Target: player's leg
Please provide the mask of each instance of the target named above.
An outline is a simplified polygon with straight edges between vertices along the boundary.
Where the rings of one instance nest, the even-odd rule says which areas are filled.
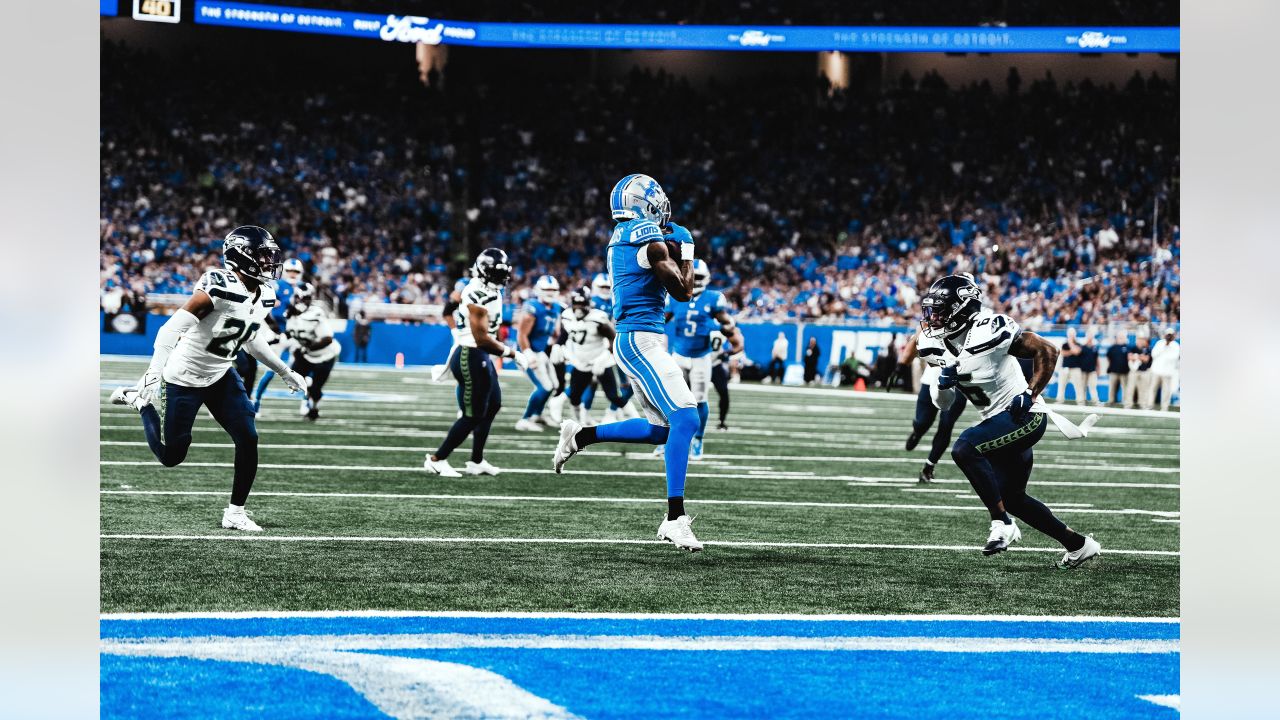
[[[235,445],[233,483],[229,505],[224,511],[222,522],[224,528],[258,532],[263,529],[247,516],[244,508],[256,477],[258,465],[258,436],[255,423],[255,414],[242,381],[234,369],[230,369],[225,375],[205,391],[206,404],[214,418],[228,433]]]
[[[457,400],[462,413],[455,421],[441,444],[434,453],[427,456],[424,462],[424,470],[447,477],[458,477],[462,475],[447,462],[449,456],[477,426],[486,413],[488,397],[487,391],[482,394],[480,377],[487,354],[475,348],[460,347],[457,352],[452,354],[450,361],[450,370],[458,384]]]
[[[311,401],[309,389],[314,380],[314,374],[316,366],[305,358],[301,353],[294,356],[291,366],[292,369],[305,379],[308,384],[308,390],[303,393],[300,400],[299,415],[305,416],[309,416],[311,409]]]
[[[933,474],[937,464],[951,444],[951,440],[954,427],[967,405],[967,401],[964,395],[960,393],[956,393],[954,402],[950,408],[941,412],[938,426],[932,441],[929,454],[918,478],[920,482],[928,483],[933,481]],[[934,407],[931,400],[929,406]]]
[[[549,359],[546,353],[535,353],[538,360],[538,367],[531,367],[525,371],[533,385],[533,389],[530,394],[523,417],[516,424],[516,429],[522,431],[541,431],[542,427],[537,422],[542,413],[554,387]]]
[[[569,388],[567,393],[568,401],[572,409],[570,417],[585,425],[592,424],[587,422],[588,414],[586,404],[586,397],[590,390],[594,379],[593,374],[588,370],[579,369],[575,367],[570,371]]]
[[[166,467],[174,467],[184,461],[192,440],[192,428],[199,409],[204,403],[203,388],[192,388],[162,381],[159,402],[163,410],[163,419],[154,402],[144,406],[139,410],[148,444],[155,457]]]
[[[551,395],[546,404],[546,412],[556,427],[563,418],[563,407],[567,400],[565,393],[567,389],[566,378],[569,368],[567,364],[563,359],[563,348],[559,345],[555,345],[552,350],[551,357],[552,384]]]
[[[919,441],[932,425],[937,415],[938,411],[932,400],[930,392],[930,386],[926,384],[921,384],[918,394],[912,426],[912,431],[906,441],[904,448],[908,451],[914,450]]]
[[[253,406],[256,414],[260,410],[262,399],[269,384],[275,375],[274,371],[268,369],[258,383],[254,396]],[[288,363],[291,359],[289,350],[285,350],[280,353],[281,360]]]
[[[983,551],[987,555],[1001,552],[1020,538],[1021,533],[1008,514],[1002,493],[1004,481],[999,471],[991,461],[991,457],[998,453],[1018,452],[1035,444],[1043,435],[1048,421],[1043,413],[1028,413],[1020,422],[1015,420],[1010,412],[1004,411],[966,430],[953,446],[952,456],[989,512],[991,520],[991,531]]]
[[[721,362],[713,363],[711,378],[712,383],[717,392],[719,401],[718,405],[719,421],[716,429],[723,430],[728,430],[726,422],[730,406],[729,385],[729,372],[725,364]]]
[[[1018,451],[998,453],[991,458],[1003,481],[1002,492],[1006,507],[1009,512],[1035,529],[1059,542],[1069,553],[1080,551],[1086,545],[1086,538],[1069,527],[1039,500],[1027,494],[1026,490],[1034,462],[1033,448],[1028,447]]]
[[[237,354],[235,365],[237,372],[240,376],[245,387],[248,388],[254,387],[257,375],[258,363],[254,357],[244,350],[240,350]]]
[[[319,405],[323,395],[323,389],[336,363],[336,358],[322,363],[313,364],[312,368],[311,381],[307,389],[307,395],[310,401],[310,408],[307,418],[315,421],[319,416]]]
[[[702,458],[705,432],[709,415],[708,392],[710,380],[712,355],[708,354],[702,357],[690,359],[690,366],[688,372],[688,385],[695,399],[698,418],[698,424],[691,446],[691,459],[697,460]]]
[[[501,408],[501,391],[495,364],[490,356],[481,357],[487,371],[477,376],[475,388],[477,393],[484,396],[484,414],[476,424],[472,434],[472,447],[470,460],[466,463],[465,472],[472,475],[497,475],[501,470],[484,459],[484,451],[491,428]]]

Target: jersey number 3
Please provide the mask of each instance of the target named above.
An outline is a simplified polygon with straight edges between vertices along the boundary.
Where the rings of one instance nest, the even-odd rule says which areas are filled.
[[[234,318],[226,318],[222,324],[220,333],[213,338],[205,349],[213,355],[225,358],[233,358],[244,344],[260,326],[256,323],[250,324],[247,329],[244,321]]]

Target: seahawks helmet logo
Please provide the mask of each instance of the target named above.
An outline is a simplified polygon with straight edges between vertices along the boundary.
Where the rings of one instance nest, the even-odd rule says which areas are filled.
[[[957,295],[960,299],[965,300],[972,298],[976,298],[980,296],[981,292],[976,286],[965,286],[957,289]]]

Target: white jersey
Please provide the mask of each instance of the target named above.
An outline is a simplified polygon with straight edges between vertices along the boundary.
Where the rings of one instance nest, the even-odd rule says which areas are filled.
[[[599,329],[610,322],[609,317],[602,310],[591,308],[583,319],[579,319],[571,308],[566,310],[561,314],[561,324],[568,336],[568,342],[565,347],[566,362],[578,370],[591,371],[594,361],[604,352],[608,350],[608,340]]]
[[[455,325],[453,332],[455,344],[474,349],[477,345],[470,326],[470,306],[475,305],[484,308],[488,314],[488,332],[496,341],[502,318],[502,288],[496,288],[480,278],[472,278],[462,290],[458,306],[453,314]]]
[[[1028,386],[1017,359],[1009,354],[1009,349],[1021,331],[1017,323],[1007,316],[983,308],[978,314],[967,332],[957,337],[957,343],[920,335],[917,346],[918,356],[928,364],[938,368],[959,363],[959,389],[973,405],[979,409],[984,420],[1005,410],[1015,397],[1027,391]]]
[[[318,304],[313,303],[304,311],[287,319],[286,334],[300,343],[303,347],[299,350],[306,361],[317,364],[334,360],[341,354],[341,346],[336,339],[322,348],[313,351],[306,348],[319,342],[324,338],[333,338],[333,332],[330,326],[328,313]]]
[[[221,269],[211,269],[200,278],[194,289],[210,295],[214,309],[183,335],[167,360],[163,372],[164,381],[187,387],[207,387],[221,378],[233,364],[238,351],[265,325],[265,319],[276,303],[275,292],[268,283],[261,283],[257,291],[249,291],[233,271]]]

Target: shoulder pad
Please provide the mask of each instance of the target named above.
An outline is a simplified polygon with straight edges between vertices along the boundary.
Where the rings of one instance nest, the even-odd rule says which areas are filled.
[[[222,269],[215,268],[205,272],[196,284],[196,289],[206,292],[212,297],[233,302],[244,302],[250,299],[243,284],[232,274]]]
[[[941,339],[931,338],[921,334],[917,340],[917,356],[927,364],[934,366],[940,366],[944,364],[947,352]]]
[[[640,244],[663,240],[663,234],[661,228],[654,222],[650,220],[634,221],[628,230],[627,235],[622,241],[633,244]]]
[[[976,319],[967,339],[965,352],[971,355],[980,354],[1001,346],[1007,347],[1018,334],[1020,330],[1016,322],[1006,315],[989,312],[984,312]]]

